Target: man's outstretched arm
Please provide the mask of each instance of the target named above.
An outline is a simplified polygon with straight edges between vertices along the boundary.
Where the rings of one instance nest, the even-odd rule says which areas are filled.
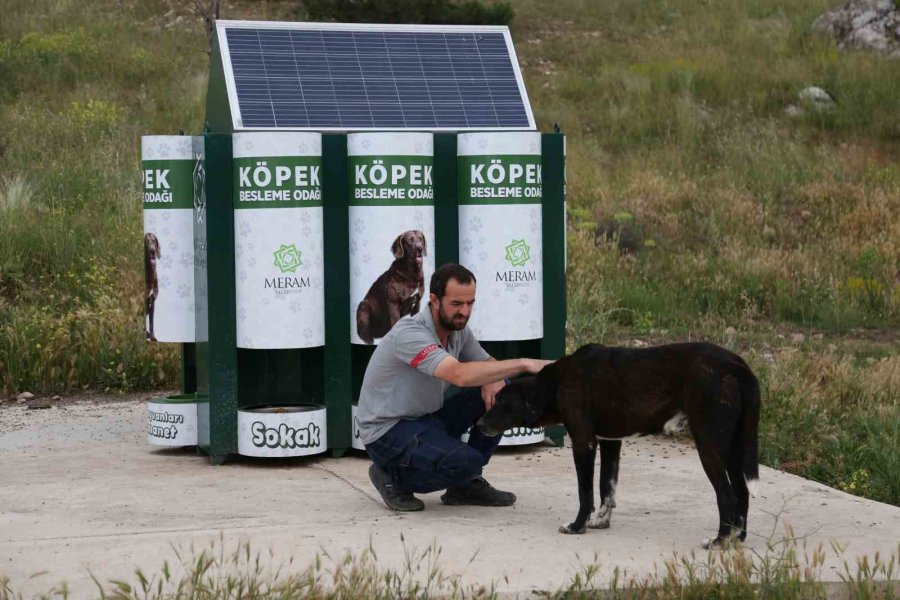
[[[460,362],[452,356],[447,356],[439,363],[434,372],[434,376],[460,388],[480,386],[502,380],[525,372],[535,374],[552,361],[539,359],[524,358],[467,362]]]

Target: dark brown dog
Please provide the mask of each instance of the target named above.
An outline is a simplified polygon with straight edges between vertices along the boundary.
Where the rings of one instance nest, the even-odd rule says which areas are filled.
[[[358,336],[368,344],[373,343],[375,338],[382,338],[399,319],[406,315],[418,314],[424,291],[423,260],[427,253],[427,244],[423,232],[419,230],[408,230],[398,236],[392,244],[391,249],[395,259],[388,270],[378,277],[358,306],[356,315]]]
[[[562,422],[571,438],[579,490],[579,510],[573,523],[560,527],[562,533],[585,533],[585,527],[608,528],[615,497],[622,437],[678,430],[686,420],[695,441],[701,463],[716,493],[719,513],[719,529],[712,545],[721,545],[733,532],[741,541],[745,540],[749,499],[748,485],[758,479],[758,428],[760,401],[758,381],[746,363],[737,355],[711,343],[683,343],[643,349],[616,348],[590,344],[544,368],[538,375],[514,381],[499,392],[494,406],[477,424],[487,435],[494,435],[517,426],[532,427]],[[593,478],[595,457],[598,442],[601,456],[600,489],[601,507],[591,520],[587,520],[594,511]]]
[[[147,324],[146,328],[147,340],[153,341],[157,341],[154,333],[154,322],[155,302],[159,293],[157,270],[157,260],[161,255],[160,244],[155,234],[149,232],[144,235],[144,252],[145,282],[147,294],[146,303]]]

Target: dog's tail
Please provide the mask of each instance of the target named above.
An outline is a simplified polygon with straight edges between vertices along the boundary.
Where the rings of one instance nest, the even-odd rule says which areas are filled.
[[[739,440],[742,451],[741,462],[741,468],[749,491],[753,498],[757,496],[756,483],[759,478],[758,459],[759,450],[758,445],[758,427],[760,415],[760,392],[758,380],[746,365],[739,378],[742,403],[742,409],[739,427]]]

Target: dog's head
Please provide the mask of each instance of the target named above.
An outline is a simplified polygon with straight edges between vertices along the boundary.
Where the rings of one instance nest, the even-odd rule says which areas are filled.
[[[424,256],[427,256],[427,245],[425,236],[421,230],[407,230],[398,236],[394,241],[391,247],[391,251],[396,259],[405,258],[421,266]]]
[[[497,394],[494,406],[478,420],[476,425],[486,436],[497,436],[510,429],[517,427],[537,427],[544,424],[544,417],[555,401],[555,385],[553,375],[553,364],[549,364],[538,375],[524,377],[507,384]]]
[[[161,256],[160,245],[157,237],[153,233],[149,232],[144,234],[144,245],[145,255],[148,260],[154,261]]]

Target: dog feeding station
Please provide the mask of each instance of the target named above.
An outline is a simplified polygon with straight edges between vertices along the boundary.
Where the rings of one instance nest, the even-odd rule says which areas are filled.
[[[498,359],[517,357],[558,358],[565,352],[565,140],[561,133],[539,133],[536,128],[508,28],[489,26],[423,26],[217,21],[212,44],[205,133],[193,136],[145,136],[142,141],[148,340],[182,344],[181,395],[149,402],[149,442],[159,445],[194,445],[216,465],[232,457],[295,457],[360,449],[355,405],[368,361],[381,339],[399,318],[428,309],[428,283],[437,265],[458,261],[476,274],[478,303],[469,324],[487,352]],[[501,445],[537,444],[548,436],[560,444],[562,429],[507,430]]]

